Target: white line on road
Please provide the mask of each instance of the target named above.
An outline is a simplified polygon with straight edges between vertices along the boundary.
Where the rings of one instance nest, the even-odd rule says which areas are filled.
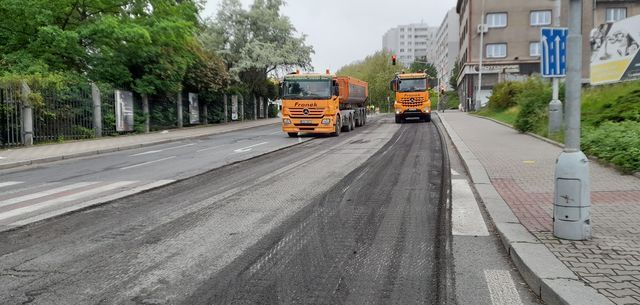
[[[24,183],[25,182],[14,181],[10,181],[8,182],[4,182],[0,183],[0,188],[10,186]]]
[[[505,270],[485,270],[484,272],[493,305],[522,305],[522,302],[509,271]]]
[[[489,236],[489,233],[468,181],[463,179],[452,179],[452,234],[460,236]]]
[[[246,147],[234,150],[234,152],[239,153],[247,152],[252,150],[254,148],[258,146],[264,145],[269,143],[267,142],[263,142],[261,143],[260,143]]]
[[[452,169],[451,168],[451,173],[453,176],[457,176],[460,175],[456,170]]]
[[[170,150],[192,146],[196,145],[194,144],[196,143],[189,143],[191,144],[186,144],[173,147],[165,148],[166,149],[155,150],[144,152],[132,155],[129,156],[131,157],[140,156],[144,155],[153,154]]]
[[[134,157],[139,156],[151,154],[162,152],[162,150],[151,150],[153,151],[149,151],[136,154],[132,155],[130,155],[130,157]]]
[[[41,202],[36,204],[30,205],[20,208],[15,209],[4,213],[0,213],[0,220],[2,220],[13,217],[32,212],[52,206],[58,204],[72,201],[76,200],[93,195],[105,192],[123,187],[138,182],[136,181],[121,181],[86,190],[81,192],[66,196]]]
[[[79,203],[72,206],[68,206],[61,209],[58,209],[31,217],[26,219],[22,219],[16,222],[9,224],[9,226],[20,226],[52,217],[94,205],[107,202],[128,196],[144,191],[166,185],[175,181],[176,180],[161,180],[155,182],[135,187],[135,188],[116,193],[102,197],[86,201],[82,201]]]
[[[219,146],[213,146],[215,147],[211,147],[198,150],[195,152],[202,152],[211,150],[216,149],[221,147]]]
[[[150,161],[133,165],[125,167],[120,168],[121,170],[125,170],[129,169],[143,166],[147,165],[164,161],[178,157],[176,156],[170,156],[172,157],[168,157],[152,161]]]
[[[45,191],[27,195],[22,196],[0,201],[0,207],[2,207],[14,204],[47,196],[67,191],[87,186],[97,183],[98,182],[81,182],[57,188],[52,189]]]

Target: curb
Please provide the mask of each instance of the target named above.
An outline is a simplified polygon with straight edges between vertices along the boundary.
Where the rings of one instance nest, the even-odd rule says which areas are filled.
[[[547,305],[614,305],[611,301],[584,283],[570,270],[541,242],[523,226],[507,204],[498,193],[492,184],[484,167],[479,160],[452,128],[443,116],[437,114],[458,152],[472,180],[472,185],[478,192],[481,202],[485,207],[499,234],[507,253],[522,276],[534,293],[540,297]]]
[[[277,124],[277,122],[267,124],[241,127],[237,129],[221,131],[215,131],[205,134],[186,136],[180,138],[164,139],[137,144],[132,144],[97,150],[66,154],[58,156],[48,157],[2,164],[0,164],[0,170],[15,168],[23,166],[43,164],[58,161],[91,156],[127,150],[147,147],[175,142],[187,139],[196,139],[206,137],[213,135],[221,134],[238,131],[275,124]]]

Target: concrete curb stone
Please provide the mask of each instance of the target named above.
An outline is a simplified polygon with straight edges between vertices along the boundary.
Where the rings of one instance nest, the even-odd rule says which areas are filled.
[[[580,281],[577,276],[562,263],[551,251],[521,224],[510,208],[497,192],[491,183],[486,171],[478,159],[451,127],[443,116],[438,115],[451,140],[458,151],[473,182],[472,185],[478,193],[482,202],[495,225],[507,252],[522,276],[533,291],[548,305],[614,305],[611,301],[591,287]]]

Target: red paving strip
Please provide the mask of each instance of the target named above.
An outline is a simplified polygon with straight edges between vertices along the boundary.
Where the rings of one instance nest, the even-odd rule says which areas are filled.
[[[552,217],[550,213],[552,208],[553,200],[553,194],[549,193],[530,193],[526,192],[512,179],[502,179],[492,179],[492,183],[500,195],[507,203],[524,226],[532,232],[548,232],[552,231]],[[619,191],[615,192],[592,192],[592,204],[597,205],[611,205],[636,203],[640,204],[640,191]]]

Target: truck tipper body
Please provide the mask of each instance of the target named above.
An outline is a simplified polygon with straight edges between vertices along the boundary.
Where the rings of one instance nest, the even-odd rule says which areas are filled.
[[[395,111],[395,119],[396,123],[400,123],[404,122],[406,118],[418,118],[428,122],[431,120],[431,104],[428,85],[428,77],[426,73],[402,73],[396,75],[391,82],[391,87],[395,94],[395,101],[394,105]]]
[[[368,83],[351,77],[338,76],[327,74],[304,74],[297,73],[286,75],[281,84],[280,93],[282,100],[282,130],[293,138],[302,133],[339,135],[341,131],[349,131],[366,124],[366,105],[368,101]]]

